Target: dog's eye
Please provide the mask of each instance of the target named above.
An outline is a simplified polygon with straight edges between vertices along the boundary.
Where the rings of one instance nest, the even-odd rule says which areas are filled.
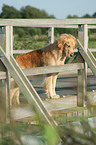
[[[70,45],[66,45],[69,47],[70,47]]]

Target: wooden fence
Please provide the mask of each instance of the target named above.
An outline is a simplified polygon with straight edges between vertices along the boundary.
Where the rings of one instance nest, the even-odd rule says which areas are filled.
[[[22,79],[23,86],[19,84],[20,83],[20,77],[18,81],[19,82],[17,82],[21,89],[22,90],[23,89],[24,91],[24,84],[26,85],[26,89],[25,89],[27,93],[26,94],[30,96],[30,95],[32,94],[29,94],[31,91],[28,93],[28,89],[27,88],[29,84],[25,81],[23,80],[26,80],[18,68],[11,56],[13,55],[13,27],[51,27],[52,31],[51,32],[51,44],[54,40],[54,28],[78,28],[78,38],[81,43],[82,43],[82,48],[80,44],[79,45],[84,51],[85,56],[83,55],[81,50],[80,52],[83,57],[83,59],[82,57],[84,63],[71,64],[62,66],[44,67],[36,69],[24,70],[31,75],[38,75],[51,73],[60,72],[66,71],[67,68],[70,72],[74,68],[78,73],[78,88],[77,105],[80,106],[84,106],[85,102],[87,86],[87,64],[89,60],[90,62],[91,60],[92,68],[90,64],[90,66],[94,74],[95,74],[96,66],[94,65],[94,61],[93,56],[92,56],[90,60],[88,58],[89,55],[87,55],[88,42],[88,28],[96,29],[96,19],[61,19],[63,20],[55,19],[1,19],[0,22],[0,26],[5,27],[5,43],[3,44],[2,44],[4,37],[1,37],[0,44],[2,47],[0,53],[0,60],[1,58],[0,65],[0,71],[4,71],[6,72],[6,82],[3,87],[6,93],[5,97],[2,99],[8,102],[10,86],[10,75],[8,69],[9,69],[11,74],[16,68],[17,69],[17,73],[16,75],[14,71],[13,73],[13,77],[17,76],[21,75],[23,78]],[[44,107],[42,107],[42,102],[41,100],[37,106],[40,105],[41,109],[41,112],[43,112],[43,117],[45,117],[45,120],[51,124],[51,123],[56,124]],[[9,113],[8,110],[9,106],[7,102],[7,118]],[[3,72],[0,72],[0,76],[3,76],[2,80],[4,78],[4,74],[1,73]],[[15,68],[14,70],[12,67],[14,65],[11,65],[11,63],[13,64],[14,62]],[[4,49],[5,53],[4,55],[3,53],[2,48]],[[3,54],[5,58],[4,61],[2,57]],[[91,52],[90,51],[90,56],[91,56]],[[87,63],[86,64],[86,60],[87,58]],[[7,67],[6,63],[7,64],[9,65]],[[34,99],[34,95],[37,96],[33,93],[34,94],[33,97]],[[29,96],[29,101],[30,99],[30,97]],[[1,93],[2,95],[2,90]],[[35,70],[35,74],[34,72]]]

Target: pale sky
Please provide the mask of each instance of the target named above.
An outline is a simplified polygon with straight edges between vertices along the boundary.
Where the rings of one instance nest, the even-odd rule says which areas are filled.
[[[0,0],[0,13],[2,10],[3,3],[4,4],[15,7],[16,9],[20,10],[21,7],[29,5],[35,7],[35,8],[39,8],[41,10],[43,9],[44,10],[50,15],[52,14],[53,15],[58,19],[62,19],[66,18],[69,14],[73,16],[74,15],[76,15],[80,17],[86,14],[93,15],[96,11],[96,0]]]

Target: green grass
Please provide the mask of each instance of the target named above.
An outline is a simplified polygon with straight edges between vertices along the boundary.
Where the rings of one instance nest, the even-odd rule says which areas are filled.
[[[89,37],[88,46],[89,48],[96,49],[96,34],[91,34]],[[92,52],[92,53],[96,58],[96,52]]]
[[[44,47],[45,45],[48,41],[48,39],[47,35],[42,35],[40,36],[36,36],[32,37],[30,36],[22,38],[15,37],[14,39],[14,43],[13,44],[14,50],[29,50],[38,49]],[[95,49],[96,47],[96,34],[92,34],[89,36],[88,47],[91,48]],[[96,52],[93,52],[93,54],[96,58]]]
[[[40,36],[42,37],[38,36],[37,37],[33,38],[35,37],[21,38],[15,38],[14,41],[14,45],[13,43],[14,50],[24,50],[37,49],[44,47],[44,46],[47,42],[48,41],[47,38],[48,40],[47,36]]]

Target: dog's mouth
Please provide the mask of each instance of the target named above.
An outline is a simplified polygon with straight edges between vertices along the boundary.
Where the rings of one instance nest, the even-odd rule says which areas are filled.
[[[71,52],[70,57],[73,57],[74,55],[74,53],[72,53]]]
[[[73,57],[74,55],[74,53],[67,53],[67,57]]]

